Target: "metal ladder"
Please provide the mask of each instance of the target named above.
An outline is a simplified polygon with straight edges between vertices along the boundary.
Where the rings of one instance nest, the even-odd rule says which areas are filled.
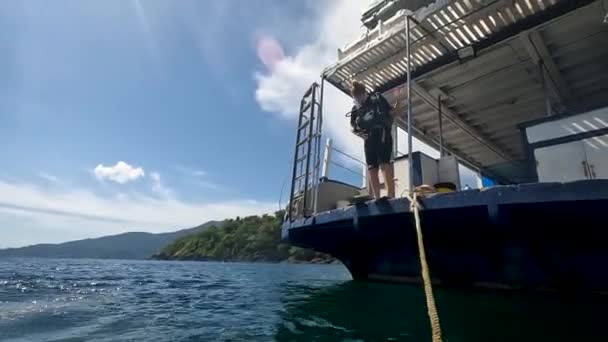
[[[314,82],[304,95],[300,103],[299,117],[297,127],[291,188],[288,210],[288,217],[290,221],[303,217],[307,217],[316,212],[317,196],[317,191],[320,178],[320,163],[322,124],[322,87]]]

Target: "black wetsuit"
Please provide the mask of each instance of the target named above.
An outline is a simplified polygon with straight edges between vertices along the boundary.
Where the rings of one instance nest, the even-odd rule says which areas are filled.
[[[366,101],[359,106],[354,106],[351,113],[351,125],[355,131],[364,133],[366,136],[364,144],[366,163],[369,169],[377,168],[382,164],[388,164],[392,162],[393,139],[391,130],[392,120],[390,113],[391,107],[386,99],[381,94],[375,94],[367,97]],[[357,119],[370,110],[378,110],[382,113],[383,119],[383,123],[367,130],[360,129]]]

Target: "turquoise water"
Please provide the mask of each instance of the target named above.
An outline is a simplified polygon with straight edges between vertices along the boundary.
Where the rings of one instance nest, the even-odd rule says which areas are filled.
[[[188,262],[69,260],[17,259],[0,259],[0,341],[428,341],[430,336],[422,291],[415,287],[384,284],[354,283],[341,265],[243,264]],[[562,298],[551,295],[530,295],[495,292],[474,293],[454,290],[437,290],[437,300],[445,336],[448,341],[608,341],[608,334],[605,329],[607,301],[603,298]]]

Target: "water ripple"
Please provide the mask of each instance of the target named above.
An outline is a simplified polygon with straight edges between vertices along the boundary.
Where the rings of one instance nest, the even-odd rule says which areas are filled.
[[[429,334],[424,299],[419,288],[381,284],[351,283],[344,267],[332,265],[239,264],[188,262],[5,259],[0,261],[0,341],[343,341],[427,341]],[[552,298],[509,295],[485,295],[439,290],[437,299],[445,334],[450,341],[535,341],[608,340],[606,333],[602,329],[607,301],[603,299],[568,301]]]

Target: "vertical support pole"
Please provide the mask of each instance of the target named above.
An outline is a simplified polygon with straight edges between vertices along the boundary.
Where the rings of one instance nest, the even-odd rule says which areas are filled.
[[[406,45],[407,67],[407,123],[408,145],[408,155],[409,177],[409,191],[412,195],[414,191],[413,176],[414,172],[412,158],[412,131],[413,133],[412,124],[412,110],[411,91],[412,87],[411,80],[411,69],[410,38],[410,19],[409,14],[406,19]]]
[[[324,153],[324,157],[322,167],[321,178],[324,178],[329,177],[329,169],[331,161],[331,159],[332,147],[333,143],[331,138],[327,138]]]
[[[545,99],[546,115],[547,116],[551,116],[552,114],[551,102],[549,97],[548,90],[546,82],[544,67],[544,64],[542,60],[539,60],[538,63],[539,71],[541,82],[543,94]]]
[[[391,127],[391,131],[393,142],[392,152],[393,151],[392,157],[395,158],[398,156],[398,127],[394,122],[393,125]]]
[[[441,95],[439,95],[438,98],[438,115],[439,135],[439,148],[440,158],[444,156],[443,132],[442,119],[442,107]]]

